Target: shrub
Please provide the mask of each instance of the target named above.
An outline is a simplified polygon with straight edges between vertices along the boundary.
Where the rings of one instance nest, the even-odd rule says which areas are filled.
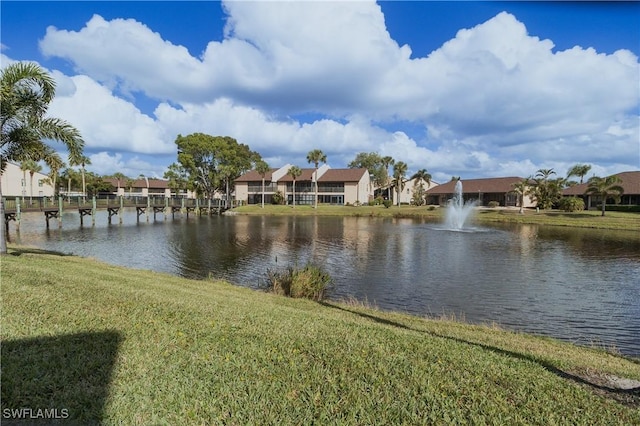
[[[499,206],[501,204],[497,201],[491,201],[488,203],[488,207],[491,208],[495,208]]]
[[[379,197],[376,197],[374,201],[375,201],[375,205],[382,205],[384,202],[384,198],[381,196],[377,196]]]
[[[278,271],[267,270],[267,289],[276,294],[294,298],[306,298],[311,300],[320,301],[324,299],[328,290],[329,290],[332,282],[330,275],[318,266],[308,263],[305,267],[301,268],[288,267],[284,270]]]
[[[427,209],[429,210],[427,211],[432,211],[436,209],[436,208],[434,205],[430,205]]]
[[[390,208],[392,205],[393,204],[391,200],[385,200],[384,199],[383,204],[385,208]]]
[[[272,197],[272,204],[277,204],[275,205],[283,204],[284,202],[284,197],[281,191],[278,190],[278,191],[273,194]]]
[[[585,207],[584,199],[573,196],[571,197],[564,197],[559,201],[558,205],[560,209],[566,212],[570,212],[583,211]]]

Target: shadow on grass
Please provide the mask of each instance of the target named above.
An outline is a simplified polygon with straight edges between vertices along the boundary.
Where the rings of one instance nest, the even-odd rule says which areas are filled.
[[[102,422],[115,362],[122,337],[117,331],[108,331],[4,341],[1,347],[2,374],[1,393],[1,424],[8,425],[54,424],[72,422],[80,424],[98,424]]]
[[[382,324],[416,332],[423,333],[439,338],[447,339],[460,343],[481,348],[498,354],[536,363],[546,370],[560,377],[585,386],[595,392],[603,396],[611,398],[623,404],[633,407],[640,407],[640,387],[628,389],[624,389],[608,386],[602,383],[598,383],[596,378],[585,377],[562,370],[548,361],[540,359],[530,354],[511,351],[481,343],[424,330],[413,328],[403,324],[369,314],[361,312],[325,302],[320,302],[321,305],[353,314],[373,321]],[[636,363],[636,359],[630,359],[630,361]]]
[[[41,249],[29,247],[10,247],[8,250],[8,254],[15,256],[20,256],[24,254],[52,255],[63,256],[71,256],[73,255],[61,252]]]

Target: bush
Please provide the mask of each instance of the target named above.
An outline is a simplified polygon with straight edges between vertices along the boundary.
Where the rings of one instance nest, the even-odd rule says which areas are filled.
[[[433,211],[437,208],[433,205],[431,205],[426,209],[429,211]]]
[[[495,208],[499,206],[501,204],[497,201],[491,201],[488,203],[488,207],[491,208]]]
[[[383,204],[385,208],[390,208],[392,205],[393,204],[391,200],[385,200],[384,199]]]
[[[311,300],[320,301],[324,299],[328,290],[329,290],[332,282],[330,275],[318,266],[309,263],[302,269],[290,267],[282,271],[267,271],[267,289],[276,294],[294,298],[306,298]]]
[[[383,205],[384,201],[384,198],[381,196],[379,196],[374,199],[375,205]]]
[[[276,191],[272,196],[272,204],[279,205],[284,203],[284,197],[281,191]]]
[[[583,211],[585,207],[584,199],[573,196],[574,197],[564,197],[559,201],[558,205],[560,209],[566,212],[570,212]]]

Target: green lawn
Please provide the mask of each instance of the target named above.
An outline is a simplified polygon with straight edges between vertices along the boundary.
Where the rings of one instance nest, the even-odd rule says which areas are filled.
[[[381,311],[353,304],[319,303],[276,296],[220,282],[187,280],[172,276],[106,265],[93,260],[10,246],[10,254],[1,258],[2,288],[2,413],[14,408],[66,409],[69,417],[82,423],[97,421],[107,424],[495,424],[640,424],[639,391],[616,391],[604,380],[608,374],[640,381],[640,361],[589,348],[582,348],[550,339],[509,332],[490,326],[476,326],[444,320],[432,320]]]
[[[607,229],[640,230],[640,213],[616,212],[607,212],[603,218],[600,211],[586,211],[570,213],[554,210],[536,212],[535,210],[525,210],[525,214],[519,214],[518,209],[500,209],[478,208],[473,219],[479,223],[489,223],[493,222],[533,224]],[[310,206],[301,206],[265,205],[264,210],[258,205],[246,205],[232,210],[235,214],[256,215],[302,215],[350,216],[373,217],[413,217],[442,222],[445,209],[438,207],[432,209],[428,206],[417,207],[413,206],[393,206],[389,208],[382,206],[347,206],[321,205],[316,209]]]

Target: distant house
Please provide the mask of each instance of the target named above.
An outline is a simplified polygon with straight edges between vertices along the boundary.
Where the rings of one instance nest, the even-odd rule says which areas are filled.
[[[415,190],[419,185],[418,179],[405,179],[403,182],[403,186],[400,195],[400,204],[412,204]],[[389,193],[393,204],[397,206],[398,196],[397,188],[395,184],[391,183],[390,185],[375,190],[376,196],[379,195],[386,199],[387,199]],[[438,185],[438,183],[432,181],[428,184],[424,181],[422,181],[425,191]]]
[[[620,184],[624,191],[619,204],[622,205],[640,205],[640,171],[629,171],[616,174],[613,176],[618,176],[622,181]],[[582,198],[585,202],[585,209],[596,209],[602,202],[602,197],[596,195],[586,194],[588,186],[587,182],[567,188],[563,191],[563,196],[577,196]],[[606,203],[609,204],[614,204],[614,200],[608,199]]]
[[[126,179],[106,178],[102,179],[111,186],[111,195],[130,197],[136,196],[147,197],[145,196],[158,197],[178,197],[195,198],[195,194],[189,190],[173,191],[169,186],[169,181],[161,179],[143,177],[130,181]]]
[[[49,182],[50,180],[47,175],[39,172],[35,172],[32,179],[29,171],[23,171],[18,164],[8,162],[4,171],[0,177],[1,192],[3,197],[52,197],[54,194],[54,188]]]
[[[513,192],[513,185],[523,180],[521,177],[501,177],[499,178],[489,178],[461,180],[463,188],[463,197],[465,202],[479,200],[478,205],[485,206],[493,201],[497,202],[500,206],[509,207],[519,207],[517,194]],[[445,205],[454,196],[456,181],[451,181],[437,186],[427,191],[427,204]],[[535,203],[528,196],[524,196],[524,207],[534,207]]]
[[[363,168],[345,169],[332,169],[327,165],[323,165],[317,170],[318,194],[318,203],[340,205],[361,203],[366,203],[372,198],[373,189],[368,170]],[[293,204],[293,178],[287,173],[291,165],[286,165],[277,169],[272,169],[265,174],[265,203],[271,203],[275,193],[279,191],[284,197],[286,204]],[[253,170],[246,173],[235,180],[235,195],[236,201],[242,201],[251,204],[259,204],[262,200],[262,177],[257,171]],[[316,169],[312,168],[305,168],[295,182],[295,205],[313,205],[315,198]]]

